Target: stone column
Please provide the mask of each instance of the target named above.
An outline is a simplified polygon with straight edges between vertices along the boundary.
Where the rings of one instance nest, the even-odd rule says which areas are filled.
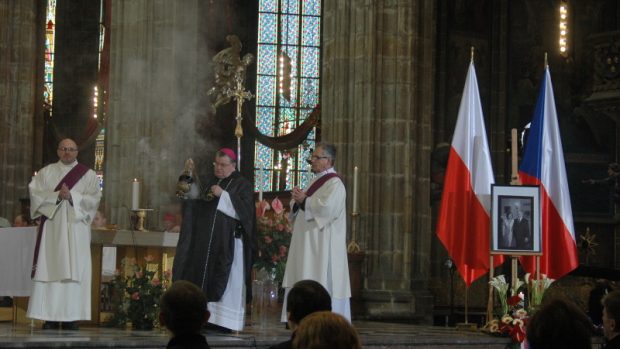
[[[358,237],[366,256],[364,299],[368,316],[372,318],[406,318],[429,322],[432,308],[432,303],[427,288],[430,257],[430,238],[433,233],[430,222],[429,177],[434,81],[435,6],[433,1],[425,0],[380,2],[365,0],[324,1],[322,107],[322,139],[335,143],[340,152],[335,166],[343,174],[351,197],[353,166],[360,166],[360,217]]]
[[[205,11],[200,0],[178,2],[168,1],[133,0],[112,3],[111,55],[109,115],[106,121],[106,148],[104,197],[109,213],[108,222],[115,223],[124,228],[128,226],[129,211],[131,207],[131,182],[135,177],[142,182],[141,207],[155,209],[149,215],[147,227],[155,228],[161,226],[161,217],[176,201],[174,195],[177,178],[182,170],[185,159],[191,156],[202,158],[213,154],[214,146],[197,136],[196,123],[205,117],[207,105],[206,67],[210,61],[212,54],[207,52],[203,32]],[[206,161],[197,161],[198,171],[205,172]]]
[[[35,98],[41,94],[36,91],[43,86],[37,84],[37,58],[43,58],[42,52],[38,46],[39,42],[37,36],[40,32],[43,24],[38,22],[38,1],[30,0],[8,0],[0,2],[0,17],[2,21],[0,28],[0,125],[0,178],[2,183],[0,187],[0,217],[4,217],[12,221],[14,217],[20,210],[19,198],[28,197],[28,191],[27,187],[33,172],[33,165],[38,162],[33,159],[33,134],[35,115]]]

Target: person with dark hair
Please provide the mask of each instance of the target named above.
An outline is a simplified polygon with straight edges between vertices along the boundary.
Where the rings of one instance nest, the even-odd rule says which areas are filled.
[[[559,299],[556,299],[544,305],[533,315],[528,324],[526,334],[526,339],[531,349],[558,349],[562,348],[581,349],[591,348],[592,325],[589,319],[585,313],[573,303]]]
[[[602,298],[603,309],[603,314],[602,318],[603,326],[603,332],[607,342],[605,349],[620,349],[620,291],[612,291]]]
[[[213,328],[222,332],[239,331],[243,330],[245,319],[245,305],[251,298],[251,271],[255,246],[254,222],[255,218],[255,209],[252,184],[236,170],[237,156],[232,149],[222,148],[215,154],[213,176],[200,178],[195,174],[193,161],[189,159],[186,163],[185,171],[179,179],[177,196],[184,198],[182,206],[183,217],[172,272],[173,280],[187,280],[201,288],[207,297],[210,316],[209,323],[219,327]]]
[[[161,325],[166,327],[173,335],[167,345],[167,349],[208,349],[210,348],[205,337],[199,333],[203,325],[208,321],[210,313],[206,310],[207,302],[206,297],[200,288],[190,282],[181,280],[173,283],[171,287],[163,294],[160,300],[160,306],[159,321]]]
[[[351,317],[350,304],[351,291],[348,266],[346,239],[346,192],[344,184],[334,169],[336,157],[336,150],[333,145],[326,143],[319,143],[308,160],[314,175],[307,189],[303,190],[297,187],[292,188],[291,213],[291,219],[293,223],[293,229],[288,258],[282,285],[285,289],[285,301],[290,290],[297,281],[308,279],[317,281],[328,291],[332,299],[332,311],[341,314],[350,321]],[[282,310],[281,322],[287,322],[286,300]]]
[[[321,311],[310,314],[302,320],[296,332],[293,342],[292,348],[297,349],[361,349],[361,343],[357,332],[350,322],[339,314],[326,311]]]
[[[288,326],[293,332],[291,339],[269,348],[270,349],[288,349],[292,348],[292,341],[295,335],[295,331],[302,320],[308,315],[318,311],[331,311],[331,297],[325,288],[319,283],[313,280],[303,280],[294,284],[289,293],[287,299]]]

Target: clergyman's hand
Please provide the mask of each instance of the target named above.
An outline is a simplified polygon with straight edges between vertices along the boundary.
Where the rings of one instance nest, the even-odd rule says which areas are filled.
[[[294,187],[292,191],[292,197],[295,202],[301,205],[303,203],[307,196],[306,196],[305,192],[298,187]]]
[[[211,191],[216,197],[220,197],[223,191],[223,189],[218,185],[215,185],[211,186]]]
[[[71,198],[71,193],[68,187],[65,183],[63,183],[59,192],[59,198],[62,200],[70,200]]]

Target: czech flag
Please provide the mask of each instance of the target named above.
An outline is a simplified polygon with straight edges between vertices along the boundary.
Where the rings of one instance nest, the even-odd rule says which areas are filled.
[[[437,227],[438,236],[450,255],[467,286],[489,270],[491,186],[494,182],[494,177],[474,65],[472,60],[469,67],[448,160]],[[494,263],[500,264],[501,255]]]
[[[542,247],[543,254],[540,261],[540,273],[545,274],[550,278],[557,279],[570,272],[578,266],[578,257],[571,205],[561,139],[559,129],[552,85],[548,65],[546,67],[528,138],[522,162],[519,168],[519,178],[524,185],[539,185],[541,194],[541,211]],[[527,272],[534,273],[536,268],[534,257],[522,257],[521,262]]]

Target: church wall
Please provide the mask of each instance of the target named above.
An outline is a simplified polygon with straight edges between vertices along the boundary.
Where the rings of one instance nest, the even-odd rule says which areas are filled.
[[[174,1],[145,1],[112,1],[110,99],[107,132],[104,200],[109,208],[110,221],[122,227],[128,226],[129,209],[131,202],[131,181],[136,178],[142,181],[141,207],[155,209],[148,214],[147,228],[156,229],[161,228],[163,213],[178,211],[178,200],[174,195],[177,180],[187,158],[192,157],[200,174],[211,174],[214,151],[223,146],[235,148],[233,108],[232,103],[217,111],[215,115],[210,112],[207,93],[213,81],[211,59],[218,51],[229,46],[225,39],[227,34],[237,34],[244,45],[242,52],[255,52],[256,40],[256,10],[252,5],[245,9],[236,2]],[[252,154],[253,141],[245,136],[243,154]],[[242,166],[247,170],[253,161],[249,155]],[[254,70],[248,72],[248,76],[256,75]],[[244,114],[253,108],[248,107],[244,109]]]
[[[35,119],[37,112],[35,101],[40,94],[37,90],[37,61],[40,51],[38,47],[39,9],[38,1],[23,0],[0,1],[0,17],[3,21],[0,27],[0,125],[0,212],[0,217],[6,217],[12,224],[14,216],[20,213],[20,198],[28,197],[27,186],[35,169],[34,128],[38,123]]]
[[[406,1],[384,2],[362,1],[324,2],[322,109],[322,140],[335,143],[340,152],[336,167],[344,177],[348,192],[352,192],[352,175],[354,165],[360,168],[360,212],[357,239],[366,255],[363,299],[367,316],[373,318],[404,318],[428,321],[429,313],[427,288],[430,234],[430,212],[428,204],[428,164],[430,153],[430,123],[432,111],[434,55],[434,1]],[[352,195],[348,194],[350,208]]]

